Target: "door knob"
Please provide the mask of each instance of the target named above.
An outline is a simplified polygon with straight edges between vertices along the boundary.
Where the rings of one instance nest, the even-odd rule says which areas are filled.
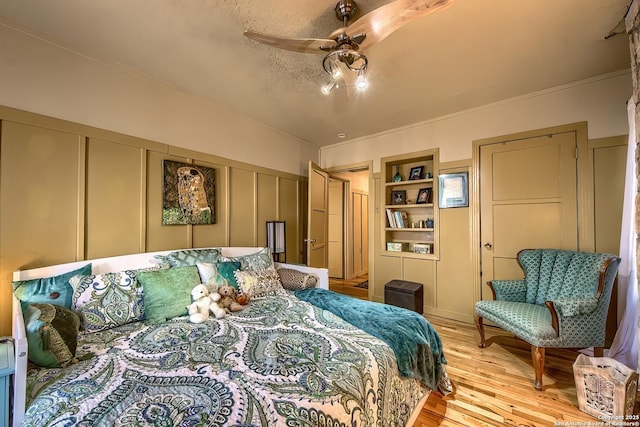
[[[312,245],[316,243],[316,239],[304,239],[305,242],[308,242],[312,244]]]
[[[484,244],[484,248],[488,250],[491,250],[492,248],[492,244],[489,242],[488,242]]]

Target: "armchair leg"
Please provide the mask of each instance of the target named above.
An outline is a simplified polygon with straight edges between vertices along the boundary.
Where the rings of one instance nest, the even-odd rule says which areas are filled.
[[[534,387],[538,390],[542,390],[542,379],[544,367],[545,359],[545,348],[531,345],[531,349],[532,357],[535,375]]]
[[[475,322],[480,336],[480,340],[479,347],[481,348],[485,348],[485,334],[483,322],[483,318],[479,316],[475,316]]]

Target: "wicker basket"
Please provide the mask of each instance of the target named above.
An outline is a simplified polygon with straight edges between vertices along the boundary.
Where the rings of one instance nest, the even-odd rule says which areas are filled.
[[[613,359],[604,357],[589,357],[580,353],[573,365],[573,369],[577,395],[580,410],[595,417],[622,417],[633,414],[638,384],[638,373],[632,370],[623,364]]]

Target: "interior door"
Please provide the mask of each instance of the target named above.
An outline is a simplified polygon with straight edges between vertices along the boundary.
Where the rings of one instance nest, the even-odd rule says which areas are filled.
[[[480,146],[481,257],[482,273],[482,284],[494,279],[522,278],[523,274],[518,265],[516,257],[519,250],[526,248],[544,248],[577,249],[578,243],[577,210],[577,140],[574,132],[561,133]],[[488,288],[482,285],[482,295],[484,299],[491,298]]]
[[[345,181],[333,178],[329,178],[329,197],[328,240],[328,261],[329,277],[345,279],[344,266],[344,250],[345,244],[344,233],[345,225],[344,216]]]
[[[328,173],[323,170],[317,165],[310,161],[309,166],[308,199],[308,222],[307,237],[305,240],[307,247],[307,264],[312,267],[324,268],[328,268],[328,198],[329,178]]]
[[[353,192],[352,195],[352,261],[352,273],[357,276],[363,272],[362,256],[362,194]]]

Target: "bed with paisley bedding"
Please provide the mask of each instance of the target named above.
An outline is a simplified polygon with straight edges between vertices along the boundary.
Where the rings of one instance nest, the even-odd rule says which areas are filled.
[[[24,300],[14,299],[14,334],[16,357],[14,424],[30,426],[114,426],[118,425],[209,426],[406,426],[415,418],[432,389],[445,394],[450,390],[442,347],[436,332],[426,323],[418,345],[422,350],[420,357],[399,353],[407,340],[389,344],[383,332],[366,330],[347,321],[350,301],[342,296],[340,310],[320,304],[313,298],[330,299],[326,270],[278,263],[267,268],[299,273],[298,280],[291,286],[268,285],[269,292],[254,292],[243,310],[199,323],[191,323],[188,316],[179,315],[153,322],[139,312],[133,321],[113,322],[126,308],[107,313],[103,309],[119,299],[118,293],[130,285],[139,294],[150,291],[148,277],[157,273],[148,263],[175,252],[169,251],[90,261],[92,271],[84,282],[76,276],[72,279],[71,311],[79,312],[80,326],[73,362],[51,367],[28,366],[24,356],[32,309],[27,307]],[[49,268],[18,272],[14,277],[14,291],[24,280],[72,272],[83,263],[73,263]],[[219,254],[242,264],[240,270],[261,271],[264,267],[241,258],[254,256],[258,248],[221,248]],[[384,304],[362,302],[383,315],[393,315]],[[88,295],[95,301],[98,294],[102,308],[80,303]],[[127,271],[128,280],[115,280],[111,273]],[[132,279],[133,269],[153,270],[151,274],[139,273]],[[307,278],[314,278],[313,286],[303,286]],[[26,333],[20,324],[22,319],[27,321]],[[399,369],[401,359],[409,369]],[[136,287],[145,278],[145,285]]]

